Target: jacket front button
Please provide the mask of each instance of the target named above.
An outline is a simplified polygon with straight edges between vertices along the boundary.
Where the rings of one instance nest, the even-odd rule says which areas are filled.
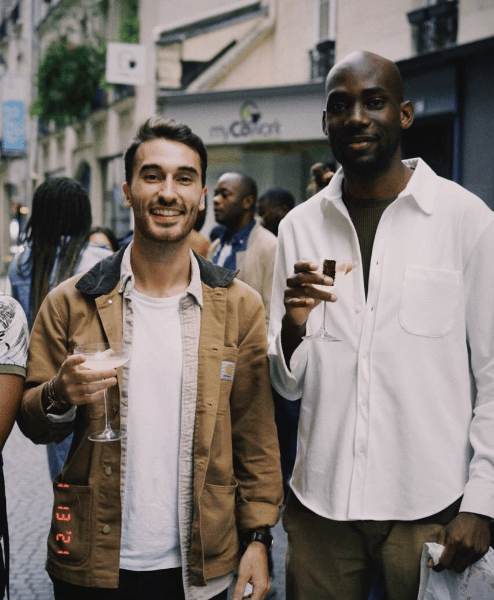
[[[104,532],[102,533],[109,534],[111,531],[111,527],[109,525],[105,525],[102,530]]]
[[[105,474],[110,475],[112,474],[112,470],[111,467],[106,467],[104,470]]]

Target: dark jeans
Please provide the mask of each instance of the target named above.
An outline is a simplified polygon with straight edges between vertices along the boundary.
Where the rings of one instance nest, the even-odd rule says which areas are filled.
[[[87,587],[70,584],[51,576],[53,584],[55,600],[179,600],[184,600],[184,593],[182,579],[182,568],[154,571],[132,571],[120,570],[119,585],[117,589]],[[216,596],[211,600],[227,600],[228,589]]]

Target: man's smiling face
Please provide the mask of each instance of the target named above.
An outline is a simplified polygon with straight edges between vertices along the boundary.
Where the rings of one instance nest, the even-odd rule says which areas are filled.
[[[331,71],[326,82],[327,104],[323,116],[323,128],[330,142],[334,156],[343,167],[355,172],[372,173],[386,169],[391,161],[400,158],[400,144],[401,130],[409,126],[407,118],[403,113],[404,107],[409,104],[402,102],[400,83],[394,70],[387,62],[375,59],[371,56],[360,56],[341,64]]]
[[[133,208],[135,223],[135,235],[154,242],[177,243],[187,237],[194,225],[199,210],[203,209],[206,190],[201,181],[201,165],[199,153],[183,143],[162,138],[158,138],[141,143],[135,154],[131,184],[124,183],[123,188],[127,205]]]

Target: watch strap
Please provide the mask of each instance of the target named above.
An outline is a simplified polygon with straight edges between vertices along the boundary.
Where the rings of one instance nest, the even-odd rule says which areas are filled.
[[[273,536],[269,533],[259,531],[255,530],[250,530],[245,533],[243,539],[245,546],[253,542],[259,542],[265,545],[269,551],[273,545]]]

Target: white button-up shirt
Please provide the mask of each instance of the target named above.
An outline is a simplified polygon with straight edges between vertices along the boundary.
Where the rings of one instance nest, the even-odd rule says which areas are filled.
[[[342,171],[337,172],[327,188],[289,213],[280,225],[270,320],[270,360],[274,387],[288,399],[302,398],[296,463],[290,486],[302,503],[319,515],[336,520],[413,520],[437,513],[463,495],[461,510],[494,516],[494,214],[480,199],[454,183],[438,177],[420,158],[404,162],[415,171],[406,188],[384,212],[377,229],[372,254],[367,299],[365,295],[358,237],[341,198]],[[327,329],[343,338],[340,342],[303,341],[295,351],[287,369],[280,344],[281,319],[284,314],[283,290],[297,260],[348,258],[355,264],[337,293],[339,301],[327,305]],[[316,331],[322,320],[323,302],[311,312],[307,325],[308,334]]]

